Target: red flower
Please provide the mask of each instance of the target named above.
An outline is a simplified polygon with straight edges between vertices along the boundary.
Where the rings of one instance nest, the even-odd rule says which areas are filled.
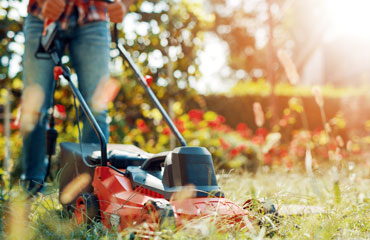
[[[267,165],[272,165],[273,161],[272,155],[268,153],[264,154],[264,164]]]
[[[251,135],[251,131],[245,123],[239,123],[236,128],[237,132],[244,138],[249,138]]]
[[[216,130],[221,131],[226,131],[229,129],[224,125],[222,124],[225,122],[225,118],[223,116],[219,115],[217,115],[216,119],[211,121],[208,121],[208,127],[209,127]]]
[[[199,122],[203,120],[203,114],[204,114],[202,110],[194,109],[193,109],[189,111],[188,116],[189,114],[189,118],[192,122],[196,123]]]
[[[10,129],[13,130],[18,130],[20,127],[19,121],[17,121],[16,119],[14,120],[10,123]]]
[[[337,146],[336,144],[338,143],[336,142],[331,141],[331,143],[330,141],[328,147],[330,150],[334,150],[332,151],[336,150]]]
[[[210,121],[208,122],[208,126],[213,129],[220,129],[221,125],[217,120],[213,120],[215,121]]]
[[[240,152],[238,148],[234,148],[229,152],[231,153],[229,153],[231,157],[236,157],[239,153]]]
[[[248,129],[247,125],[244,123],[239,123],[236,128],[236,129],[238,132],[242,132]]]
[[[268,133],[267,129],[263,128],[259,128],[256,130],[256,134],[254,135],[259,136],[260,136],[264,138],[265,139]]]
[[[180,133],[183,133],[185,130],[185,125],[184,121],[180,119],[176,119],[175,122],[175,124]]]
[[[171,132],[170,128],[168,127],[164,127],[162,131],[162,134],[169,136],[170,136]]]
[[[137,127],[141,132],[145,133],[149,131],[149,129],[144,120],[142,119],[138,119],[136,122]]]
[[[282,158],[287,156],[288,155],[288,151],[285,149],[280,149],[280,157]]]
[[[218,115],[216,121],[217,121],[221,124],[225,122],[226,121],[224,117],[220,115]]]
[[[219,139],[222,149],[226,150],[229,149],[230,145],[221,138],[219,138]]]

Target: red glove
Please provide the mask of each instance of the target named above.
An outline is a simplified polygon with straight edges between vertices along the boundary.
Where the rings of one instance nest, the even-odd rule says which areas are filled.
[[[115,23],[119,23],[122,22],[124,17],[127,12],[127,6],[120,0],[116,0],[115,2],[107,5],[107,9],[109,17],[111,22]]]
[[[49,19],[53,21],[56,21],[61,15],[64,11],[64,9],[66,5],[64,0],[46,0],[42,5],[42,15],[43,15],[45,19]]]

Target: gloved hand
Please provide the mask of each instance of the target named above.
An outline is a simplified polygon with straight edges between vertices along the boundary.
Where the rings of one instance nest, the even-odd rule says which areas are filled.
[[[49,19],[53,21],[56,21],[61,15],[64,11],[64,9],[66,5],[64,0],[45,0],[42,5],[42,15],[43,15],[45,19]]]
[[[116,0],[115,2],[107,5],[107,9],[109,17],[111,22],[115,23],[119,23],[122,22],[124,17],[127,12],[127,6],[120,0]]]

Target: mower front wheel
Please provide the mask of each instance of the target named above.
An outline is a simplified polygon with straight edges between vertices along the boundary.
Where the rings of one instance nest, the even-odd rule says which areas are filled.
[[[75,209],[74,211],[76,220],[78,224],[82,224],[86,223],[89,224],[100,219],[99,206],[98,200],[96,196],[94,194],[90,193],[82,193],[77,199],[75,203]]]

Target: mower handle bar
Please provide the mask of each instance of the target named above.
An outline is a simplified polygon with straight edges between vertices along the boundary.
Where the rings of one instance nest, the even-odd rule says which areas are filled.
[[[182,146],[186,146],[187,145],[185,140],[171,119],[168,114],[165,110],[152,90],[148,85],[144,77],[141,73],[128,53],[123,46],[123,45],[118,42],[118,35],[117,24],[115,23],[113,27],[112,38],[112,39],[120,53],[120,54],[127,62],[134,72],[136,76],[138,81],[143,87],[146,92],[153,103],[157,108],[158,109],[173,133]],[[94,0],[97,1],[103,1],[108,3],[109,4],[114,2],[114,0]]]
[[[167,124],[178,140],[181,144],[183,146],[187,146],[186,142],[181,134],[165,110],[152,90],[148,85],[144,77],[139,70],[131,58],[129,54],[125,49],[121,43],[118,43],[117,46],[121,56],[127,61],[129,65],[133,70],[138,80],[138,81],[143,87],[153,103],[161,113]]]
[[[112,36],[113,34],[112,39],[120,53],[120,54],[127,62],[133,71],[136,76],[138,81],[143,87],[146,92],[153,103],[157,108],[158,109],[173,133],[182,146],[186,146],[187,145],[185,140],[167,113],[152,90],[148,85],[144,77],[139,70],[134,62],[131,58],[129,54],[125,49],[122,44],[121,45],[118,41],[118,35],[117,24],[114,24],[113,29]],[[99,1],[103,1],[108,3],[112,3],[115,1],[113,0],[97,0]]]
[[[78,89],[71,80],[70,75],[70,73],[69,68],[63,65],[60,65],[63,70],[62,76],[63,74],[63,76],[68,82],[73,94],[78,100],[81,106],[80,106],[86,116],[86,117],[93,129],[97,136],[100,143],[101,153],[101,162],[102,166],[107,166],[108,159],[107,154],[107,141],[101,129],[91,111],[84,99],[82,95]]]

